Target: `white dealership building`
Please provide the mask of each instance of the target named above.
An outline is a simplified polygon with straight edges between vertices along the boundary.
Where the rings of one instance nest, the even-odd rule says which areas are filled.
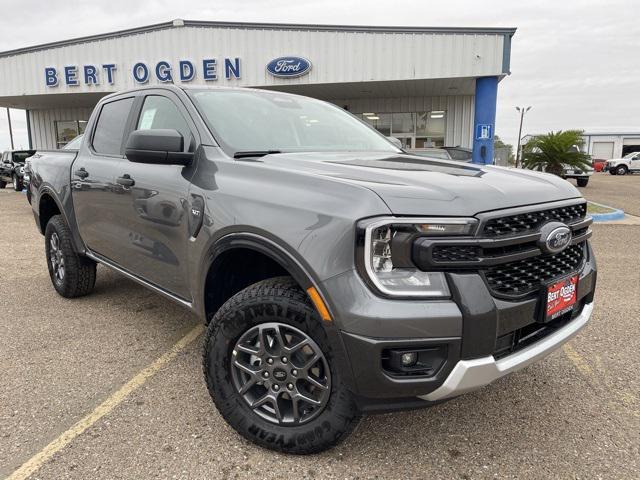
[[[33,148],[46,149],[59,148],[84,129],[93,107],[101,97],[109,93],[148,84],[168,83],[215,86],[247,86],[292,92],[330,101],[361,117],[385,134],[398,137],[406,147],[449,146],[474,147],[474,161],[487,161],[492,158],[496,95],[499,81],[509,74],[512,28],[449,28],[340,26],[241,23],[175,20],[166,23],[0,52],[0,106],[27,110],[29,142]]]

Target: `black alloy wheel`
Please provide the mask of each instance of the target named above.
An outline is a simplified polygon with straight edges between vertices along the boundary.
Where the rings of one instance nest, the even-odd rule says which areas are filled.
[[[62,285],[64,281],[65,271],[65,262],[61,247],[61,243],[57,232],[53,232],[50,237],[49,242],[49,258],[53,272],[52,275],[54,282],[58,285]]]
[[[319,346],[304,332],[289,325],[274,322],[260,324],[249,329],[237,342],[232,353],[232,376],[235,388],[257,415],[273,423],[281,425],[296,425],[307,422],[318,416],[327,404],[331,387],[331,376],[329,366]]]

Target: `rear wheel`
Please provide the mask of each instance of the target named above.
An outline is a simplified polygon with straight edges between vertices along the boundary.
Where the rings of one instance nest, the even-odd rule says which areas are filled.
[[[23,190],[23,186],[22,179],[21,179],[16,175],[14,174],[12,177],[13,182],[13,186],[14,190],[19,192]]]
[[[628,173],[628,169],[625,165],[621,165],[615,168],[616,175],[625,175]]]
[[[73,298],[86,295],[92,291],[96,281],[96,263],[89,258],[79,255],[74,249],[70,230],[66,224],[62,215],[56,215],[51,218],[47,224],[45,232],[45,247],[48,269],[53,286],[60,295],[67,298]]]
[[[352,395],[343,383],[342,376],[333,363],[334,355],[318,315],[307,296],[290,277],[279,277],[256,283],[237,294],[225,303],[210,322],[205,340],[203,365],[205,378],[214,403],[226,421],[244,437],[266,448],[296,454],[316,453],[332,447],[348,436],[358,424],[361,416]]]
[[[0,180],[0,189],[4,189],[6,187],[7,183],[4,181]]]
[[[577,183],[577,186],[580,187],[585,187],[588,185],[589,179],[590,178],[578,178],[576,179]]]

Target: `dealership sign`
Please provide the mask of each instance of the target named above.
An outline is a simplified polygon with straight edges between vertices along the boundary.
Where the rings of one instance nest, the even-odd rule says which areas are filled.
[[[266,69],[273,76],[282,78],[297,77],[307,74],[311,68],[311,62],[303,57],[298,57],[292,56],[290,57],[280,57],[273,60],[268,63]]]
[[[189,82],[199,77],[206,81],[214,81],[218,79],[219,69],[226,79],[241,78],[241,67],[240,58],[224,58],[219,65],[217,59],[213,58],[204,59],[198,62],[190,60],[180,60],[176,65],[164,60],[153,63],[149,63],[141,61],[135,63],[127,70],[137,84],[147,84],[152,77],[161,82]],[[114,63],[100,63],[102,64],[70,65],[62,67],[49,66],[44,69],[45,83],[47,87],[55,87],[61,84],[69,86],[110,84],[115,85],[119,67]]]

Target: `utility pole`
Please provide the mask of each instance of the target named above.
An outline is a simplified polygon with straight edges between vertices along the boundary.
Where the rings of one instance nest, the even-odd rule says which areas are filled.
[[[11,148],[13,151],[14,147],[14,143],[12,129],[10,111],[10,110],[8,107],[6,108],[8,121],[9,132],[11,144]]]
[[[525,108],[526,107],[521,107],[515,106],[516,110],[520,113],[520,123],[519,127],[518,140],[516,154],[516,168],[518,168],[521,163],[522,159],[521,146],[521,142],[523,122],[525,113],[529,111],[533,107],[529,106]]]

